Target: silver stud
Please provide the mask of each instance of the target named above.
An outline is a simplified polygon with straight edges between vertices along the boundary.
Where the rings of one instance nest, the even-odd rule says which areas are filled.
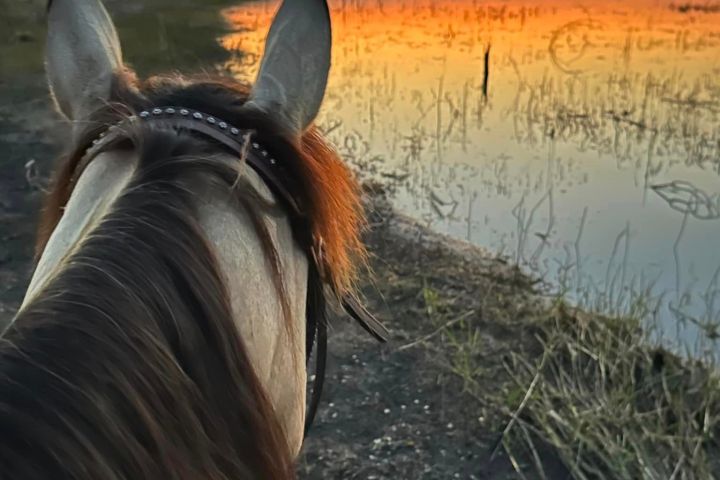
[[[104,132],[100,133],[99,137],[101,138],[105,137],[107,132]]]
[[[193,118],[197,119],[199,120],[203,118],[203,115],[201,113],[197,112],[196,112],[194,113],[193,114]]]
[[[274,165],[277,163],[275,159],[273,158],[271,158],[270,161],[271,164]]]
[[[165,113],[167,114],[171,114],[171,115],[175,113],[175,109],[170,107],[169,107],[165,109]]]
[[[100,141],[99,139],[94,139],[92,143],[94,144],[92,145],[97,145]]]
[[[219,122],[218,127],[222,129],[226,129],[227,128],[227,124],[228,123],[220,121],[222,122]]]
[[[162,113],[162,109],[158,108],[154,108],[152,111],[153,114],[156,115],[160,115]]]
[[[148,111],[143,111],[138,115],[142,118],[146,118],[150,115]]]
[[[230,131],[232,135],[237,135],[239,134],[239,130],[237,128],[233,127]]]
[[[207,117],[206,121],[208,122],[206,123],[214,124],[216,123],[216,119],[213,117]]]
[[[268,153],[266,150],[262,150],[261,153],[261,154],[263,157],[267,157]]]
[[[181,109],[180,112],[181,115],[186,116],[190,113],[189,112],[187,109]]]
[[[253,148],[258,149],[259,149],[259,144],[255,142],[252,143]]]

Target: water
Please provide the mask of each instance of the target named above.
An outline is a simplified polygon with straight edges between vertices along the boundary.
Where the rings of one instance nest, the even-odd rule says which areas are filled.
[[[511,1],[488,4],[471,0],[339,1],[331,2],[334,31],[333,69],[319,123],[347,159],[366,176],[386,183],[398,208],[438,230],[500,252],[542,276],[552,288],[565,292],[576,302],[612,313],[646,313],[667,342],[718,352],[714,340],[720,320],[720,219],[720,2],[677,6],[664,1],[615,2]],[[232,55],[226,67],[241,80],[254,78],[268,25],[277,3],[249,3],[223,11],[233,31],[219,40]],[[487,84],[484,80],[486,53],[488,60]]]
[[[488,3],[467,0],[343,1],[331,1],[334,32],[333,66],[327,97],[319,118],[320,126],[363,176],[386,183],[398,208],[433,228],[499,252],[545,279],[550,289],[563,291],[576,302],[612,313],[639,312],[644,305],[666,341],[719,351],[714,338],[719,333],[720,199],[720,2],[674,5],[668,1],[596,2],[545,1]],[[217,12],[224,0],[202,3],[188,1],[124,12],[118,22],[127,57],[143,74],[217,64],[241,79],[254,79],[268,25],[278,2],[245,3],[222,11],[231,32],[221,34],[218,45],[211,40],[218,34]],[[1,71],[42,71],[38,44],[16,42],[3,46]],[[41,31],[29,24],[25,29],[38,38]]]

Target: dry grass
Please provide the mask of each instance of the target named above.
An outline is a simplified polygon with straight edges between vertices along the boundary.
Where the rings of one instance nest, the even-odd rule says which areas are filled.
[[[714,369],[698,361],[683,361],[666,351],[649,346],[638,321],[631,319],[611,319],[571,312],[561,304],[537,324],[537,342],[543,348],[542,360],[534,362],[519,355],[512,355],[511,371],[517,388],[527,388],[534,378],[540,378],[525,407],[517,413],[517,425],[505,439],[505,446],[531,453],[548,449],[558,456],[574,478],[665,479],[708,479],[720,475],[720,447],[717,436],[720,430],[720,378]],[[541,463],[535,461],[537,470],[542,471]]]
[[[503,456],[509,459],[519,478],[537,478],[687,480],[720,478],[720,374],[712,363],[683,358],[653,344],[645,327],[644,308],[632,308],[622,315],[606,316],[569,306],[560,296],[545,305],[526,300],[526,307],[518,307],[523,298],[532,298],[531,287],[521,283],[506,285],[510,290],[496,299],[482,294],[482,305],[472,305],[480,315],[463,314],[462,302],[427,284],[421,293],[426,313],[436,328],[432,333],[440,338],[441,351],[450,371],[462,379],[465,390],[479,402],[478,415],[487,419],[482,428],[497,435],[497,443],[488,447],[489,464]],[[490,324],[510,334],[498,335],[488,333]],[[497,314],[494,307],[501,309],[507,316]]]
[[[698,361],[684,361],[668,352],[649,345],[638,321],[630,318],[605,318],[574,311],[560,303],[533,324],[536,345],[528,351],[541,352],[537,355],[513,353],[505,366],[511,381],[503,394],[497,398],[498,407],[510,417],[509,426],[502,439],[502,445],[521,471],[524,464],[542,478],[546,478],[544,466],[547,455],[558,458],[575,479],[709,479],[720,475],[720,377],[714,369]]]

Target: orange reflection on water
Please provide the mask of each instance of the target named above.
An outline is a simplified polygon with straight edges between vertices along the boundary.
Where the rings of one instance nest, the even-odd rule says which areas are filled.
[[[628,262],[629,275],[656,279],[657,290],[680,292],[707,284],[720,264],[720,258],[711,255],[720,239],[717,221],[693,222],[684,230],[683,247],[673,249],[678,233],[679,214],[649,187],[679,180],[712,196],[718,189],[720,150],[720,12],[700,6],[682,12],[665,0],[598,1],[581,4],[575,0],[482,2],[470,0],[331,0],[333,27],[333,65],[319,124],[348,161],[364,174],[391,182],[395,206],[443,231],[511,255],[520,263],[556,277],[571,275],[579,291],[604,282],[614,263],[610,252],[619,235],[631,228],[634,248]],[[244,4],[223,12],[234,31],[220,40],[232,56],[226,67],[239,79],[254,79],[267,29],[278,2]],[[579,240],[578,226],[584,214],[582,248],[587,259],[584,270],[552,271]],[[485,53],[489,50],[488,95],[484,96]],[[671,261],[681,251],[682,262]]]
[[[509,134],[527,135],[502,118],[521,112],[534,117],[558,115],[558,109],[582,116],[642,110],[643,117],[634,120],[663,122],[676,113],[667,100],[714,102],[718,96],[714,79],[720,72],[720,14],[680,13],[669,4],[655,1],[617,2],[605,1],[579,6],[573,1],[512,2],[491,4],[468,0],[364,1],[331,1],[333,24],[333,65],[321,122],[342,123],[345,131],[357,131],[366,141],[381,141],[395,153],[400,137],[412,135],[413,129],[436,135],[437,151],[454,141],[462,142],[466,153],[468,137],[481,138],[484,127]],[[248,80],[254,78],[269,23],[277,6],[276,1],[245,4],[223,12],[235,32],[221,38],[221,44],[233,54],[228,67],[237,77]],[[489,48],[488,98],[483,97],[484,55]],[[521,128],[545,128],[534,119]],[[453,161],[452,151],[447,151],[443,161]]]

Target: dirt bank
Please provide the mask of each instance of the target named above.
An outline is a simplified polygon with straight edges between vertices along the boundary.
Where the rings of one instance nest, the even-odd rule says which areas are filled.
[[[538,299],[531,294],[531,281],[515,269],[479,249],[432,232],[405,217],[394,214],[382,197],[375,195],[370,203],[372,228],[366,237],[371,251],[374,274],[365,279],[362,288],[372,310],[380,315],[393,332],[392,342],[380,348],[353,325],[342,319],[335,320],[331,345],[332,359],[325,404],[310,440],[300,470],[312,478],[515,478],[509,465],[501,455],[492,465],[488,464],[489,454],[498,438],[498,411],[477,395],[465,391],[461,372],[455,371],[453,354],[471,354],[473,364],[482,360],[488,392],[500,387],[491,380],[503,376],[501,362],[511,345],[522,342],[521,318],[537,310]],[[463,353],[447,346],[448,333],[469,349]],[[466,343],[467,335],[473,338],[472,345]]]

